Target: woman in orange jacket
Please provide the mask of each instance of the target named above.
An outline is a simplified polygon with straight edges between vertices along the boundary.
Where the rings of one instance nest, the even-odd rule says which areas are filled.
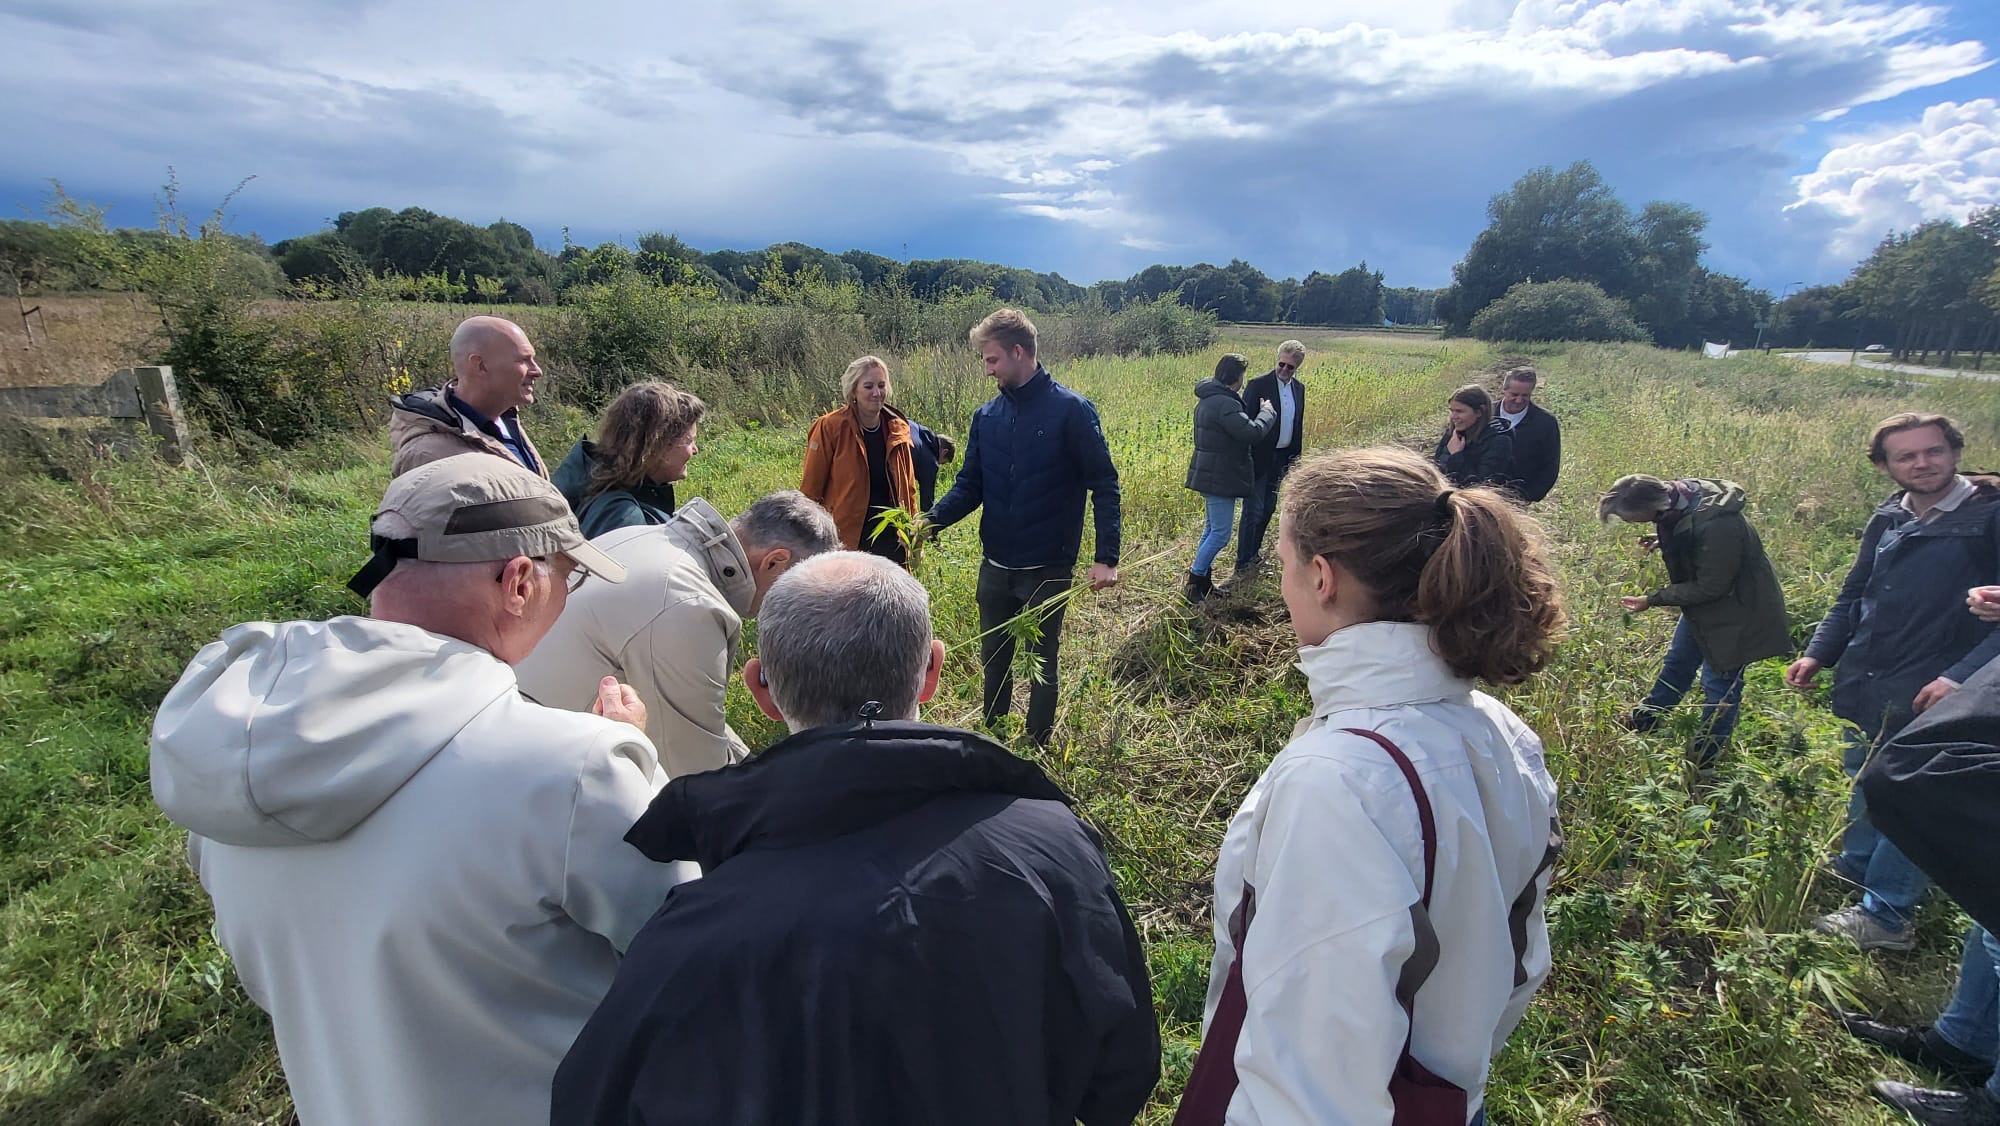
[[[907,420],[887,404],[891,391],[888,367],[883,360],[870,354],[851,362],[840,380],[844,405],[816,419],[809,431],[800,491],[830,510],[845,548],[866,550],[904,564],[905,549],[893,530],[872,535],[879,514],[894,507],[917,516],[918,504],[911,429]]]

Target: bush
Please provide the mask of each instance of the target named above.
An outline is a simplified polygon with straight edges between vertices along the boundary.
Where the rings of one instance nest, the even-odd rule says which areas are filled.
[[[1190,308],[1181,304],[1176,291],[1162,294],[1149,302],[1128,304],[1111,317],[1111,332],[1114,349],[1121,355],[1187,354],[1207,349],[1216,338],[1218,319],[1213,311]]]
[[[1487,341],[1573,341],[1640,342],[1650,339],[1624,302],[1611,297],[1593,283],[1566,281],[1518,283],[1472,318],[1470,328],[1473,335]]]

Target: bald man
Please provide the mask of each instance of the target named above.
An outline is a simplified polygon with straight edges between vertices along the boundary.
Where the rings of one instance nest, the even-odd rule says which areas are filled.
[[[392,401],[391,439],[393,455],[392,476],[401,475],[422,464],[470,451],[502,456],[546,478],[548,470],[519,420],[519,408],[534,401],[534,382],[542,376],[533,348],[521,326],[500,317],[476,316],[462,321],[453,334],[450,351],[453,379],[444,385],[411,392]]]

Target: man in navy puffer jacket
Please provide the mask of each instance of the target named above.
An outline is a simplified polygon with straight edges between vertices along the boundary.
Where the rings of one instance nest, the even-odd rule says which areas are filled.
[[[976,411],[970,424],[963,463],[952,488],[927,515],[929,527],[942,530],[983,506],[980,533],[984,554],[977,582],[986,723],[991,727],[1011,710],[1014,635],[1003,626],[1026,609],[1042,607],[1036,653],[1040,675],[1031,692],[1025,728],[1031,738],[1045,746],[1053,731],[1058,687],[1057,658],[1061,626],[1081,542],[1085,492],[1091,493],[1095,520],[1095,558],[1087,577],[1093,592],[1117,584],[1120,541],[1119,480],[1094,407],[1087,399],[1056,382],[1038,362],[1036,326],[1019,310],[1001,308],[972,329],[970,335],[1000,393]]]

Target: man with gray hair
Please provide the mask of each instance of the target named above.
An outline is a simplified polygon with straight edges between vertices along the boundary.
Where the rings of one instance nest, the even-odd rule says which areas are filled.
[[[584,539],[565,501],[549,482],[506,460],[480,455],[436,460],[393,481],[371,524],[373,558],[349,585],[371,602],[369,616],[233,626],[200,652],[162,703],[152,733],[152,788],[160,809],[189,831],[189,859],[213,902],[217,934],[250,998],[270,1014],[287,1082],[301,1121],[418,1126],[445,1122],[543,1126],[555,1067],[611,981],[622,950],[672,886],[698,873],[650,861],[622,839],[664,780],[629,687],[604,681],[592,716],[545,708],[521,697],[512,668],[557,618],[572,588],[619,584],[623,570]]]
[[[492,454],[509,459],[546,478],[548,470],[520,422],[519,408],[535,402],[534,382],[543,376],[533,347],[520,325],[496,316],[475,316],[462,321],[451,338],[450,359],[453,378],[442,386],[421,389],[391,400],[392,477],[428,462],[469,452]]]
[[[1238,534],[1236,572],[1245,576],[1257,567],[1265,534],[1275,512],[1281,480],[1301,454],[1303,443],[1305,384],[1296,376],[1305,358],[1305,345],[1294,338],[1280,344],[1275,369],[1246,383],[1243,393],[1245,412],[1253,418],[1267,405],[1277,414],[1273,427],[1251,445],[1253,476],[1251,493],[1245,498]]]
[[[672,781],[626,838],[652,858],[700,857],[705,878],[675,889],[632,946],[614,985],[556,1073],[552,1121],[574,1124],[838,1122],[891,1126],[1017,1126],[1022,1123],[1129,1124],[1142,1109],[1159,1073],[1159,1044],[1144,954],[1096,837],[1039,768],[975,733],[919,722],[918,707],[935,693],[946,650],[932,637],[925,588],[887,559],[844,551],[800,563],[772,587],[759,623],[759,654],[743,673],[759,708],[794,732],[747,763]]]
[[[747,757],[747,747],[726,721],[725,698],[744,619],[755,617],[770,585],[794,563],[842,546],[830,513],[794,489],[767,494],[728,522],[703,498],[688,501],[666,524],[629,526],[602,535],[590,542],[626,568],[629,580],[617,586],[592,584],[578,591],[548,634],[518,669],[523,690],[543,704],[580,711],[590,709],[600,679],[609,676],[630,682],[648,712],[647,731],[671,777],[720,767]]]

